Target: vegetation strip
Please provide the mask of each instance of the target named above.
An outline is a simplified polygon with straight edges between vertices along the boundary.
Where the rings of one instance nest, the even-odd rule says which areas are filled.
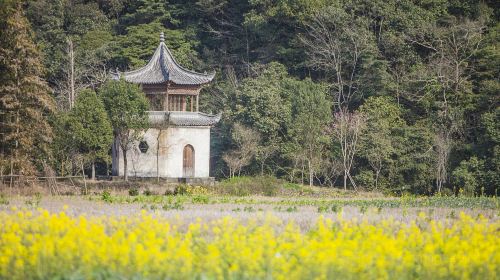
[[[134,196],[112,195],[108,192],[104,192],[101,196],[86,196],[90,200],[101,200],[110,203],[140,203],[183,204],[257,204],[283,205],[290,206],[323,206],[328,205],[337,207],[348,206],[386,208],[418,207],[468,208],[489,209],[500,209],[500,200],[496,197],[440,197],[436,196],[430,197],[418,197],[406,196],[399,198],[377,198],[373,199],[353,198],[340,199],[336,198],[331,199],[299,198],[282,198],[252,197],[243,197],[221,196],[207,194],[181,195],[172,196],[164,195],[140,195]]]

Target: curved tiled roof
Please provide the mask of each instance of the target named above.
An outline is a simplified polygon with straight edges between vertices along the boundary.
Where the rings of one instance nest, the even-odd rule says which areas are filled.
[[[212,115],[199,112],[195,112],[173,111],[169,112],[159,111],[149,111],[149,120],[151,125],[162,125],[168,120],[170,125],[179,126],[212,126],[216,124],[220,121],[221,114],[216,115]]]
[[[203,74],[188,70],[179,65],[175,60],[164,42],[163,32],[161,33],[159,45],[148,64],[145,66],[136,70],[119,73],[114,77],[118,78],[122,75],[126,81],[139,84],[157,84],[167,82],[169,81],[181,85],[200,85],[208,83],[214,78],[215,72],[208,74]]]

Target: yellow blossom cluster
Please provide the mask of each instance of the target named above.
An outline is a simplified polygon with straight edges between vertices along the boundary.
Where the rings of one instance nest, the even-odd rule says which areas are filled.
[[[500,222],[462,215],[454,221],[433,221],[422,215],[412,223],[401,223],[393,220],[371,223],[360,221],[336,221],[320,218],[312,229],[304,231],[292,224],[285,224],[273,216],[264,217],[264,221],[242,222],[230,217],[207,223],[201,221],[187,225],[175,226],[167,220],[142,213],[134,217],[71,217],[64,213],[52,214],[44,210],[28,211],[0,212],[0,279],[288,279],[494,279],[500,275],[500,243],[499,234]]]

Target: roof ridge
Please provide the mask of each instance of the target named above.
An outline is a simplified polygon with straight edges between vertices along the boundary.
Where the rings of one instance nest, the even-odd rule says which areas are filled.
[[[160,43],[148,63],[144,66],[137,69],[123,72],[124,79],[132,83],[147,84],[156,84],[170,81],[176,84],[197,85],[207,84],[215,77],[215,71],[213,71],[209,74],[198,73],[198,72],[185,68],[178,63],[172,54],[165,42],[160,40]]]
[[[216,124],[220,121],[221,117],[220,113],[216,115],[212,115],[200,112],[193,112],[177,111],[165,112],[158,114],[158,110],[148,113],[149,117],[150,124],[155,125],[163,125],[165,120],[163,116],[169,115],[168,119],[169,123],[178,126],[212,126]]]
[[[182,66],[178,63],[168,47],[165,42],[160,42],[160,47],[163,43],[163,45],[166,49],[169,56],[172,60],[172,61],[177,67],[186,72],[188,72],[194,74],[201,75],[209,77],[210,76],[213,78],[215,75],[215,70],[212,71],[211,74],[207,74],[201,73],[191,70],[188,69]]]

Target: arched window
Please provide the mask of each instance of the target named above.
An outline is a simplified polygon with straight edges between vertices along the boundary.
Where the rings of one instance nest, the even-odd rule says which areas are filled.
[[[195,173],[195,152],[193,146],[192,146],[188,144],[184,147],[183,152],[183,177],[193,177]]]

